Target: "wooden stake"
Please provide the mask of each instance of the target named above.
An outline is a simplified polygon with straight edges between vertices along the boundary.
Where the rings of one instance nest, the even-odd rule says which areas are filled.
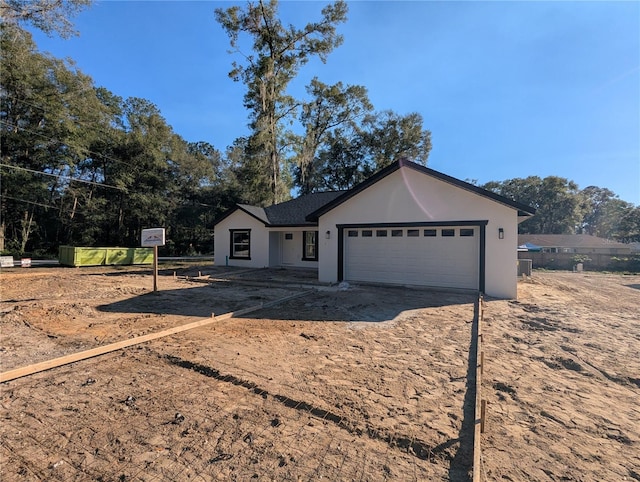
[[[292,299],[304,296],[313,292],[315,290],[308,290],[303,292],[298,293],[270,302],[257,305],[244,309],[228,313],[212,318],[206,318],[190,323],[158,332],[140,336],[88,350],[19,368],[0,373],[0,383],[5,382],[54,368],[101,355],[135,345],[182,332],[207,325],[214,322],[236,317],[264,308],[273,306]]]
[[[480,355],[480,373],[482,376],[484,369],[484,352],[481,352]]]
[[[475,391],[473,445],[473,471],[472,482],[481,482],[481,434],[484,429],[483,401],[481,400],[482,384],[482,377],[481,373],[483,361],[481,360],[482,346],[482,296],[479,296],[476,305],[478,309],[474,311],[474,316],[472,332],[473,338],[475,338],[474,357],[473,363],[476,369],[474,376]]]
[[[486,400],[481,400],[481,433],[485,433],[485,427],[486,409]]]
[[[153,281],[153,291],[156,292],[158,291],[157,281],[158,273],[158,246],[156,245],[154,246],[153,247],[153,276],[154,274]]]

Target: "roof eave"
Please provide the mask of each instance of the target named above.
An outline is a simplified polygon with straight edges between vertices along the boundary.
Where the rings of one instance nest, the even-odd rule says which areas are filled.
[[[245,208],[243,204],[238,204],[237,206],[239,210],[240,210],[248,215],[253,218],[262,223],[267,227],[270,226],[268,219],[269,218],[265,219],[266,217],[266,212],[265,214],[265,218],[262,218],[253,213],[249,210]]]
[[[214,221],[213,225],[214,227],[230,216],[235,212],[240,209],[238,205],[233,206],[235,207],[229,209],[217,219]]]
[[[237,204],[232,208],[230,209],[214,222],[214,227],[221,222],[239,210],[253,218],[262,223],[267,227],[272,226],[264,219],[262,219],[243,207],[242,205]]]
[[[267,227],[272,228],[287,228],[308,227],[317,227],[319,223],[315,222],[307,222],[309,223],[305,223],[283,224],[272,224],[266,225]]]
[[[517,215],[517,223],[519,224],[527,220],[535,214],[526,211],[520,210],[518,210]]]

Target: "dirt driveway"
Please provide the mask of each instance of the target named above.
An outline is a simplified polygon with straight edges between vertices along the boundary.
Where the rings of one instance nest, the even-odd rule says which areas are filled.
[[[152,282],[147,268],[40,268],[1,272],[0,360],[3,371],[143,334],[314,289],[300,297],[274,307],[1,384],[0,459],[3,480],[461,480],[470,480],[473,392],[467,388],[474,296],[415,289],[352,286],[345,291],[316,284],[308,272],[292,270],[247,271],[202,266],[169,268],[161,272],[159,293],[150,293]],[[640,480],[638,388],[640,277],[540,273],[520,285],[519,301],[485,301],[485,348],[487,361],[483,394],[489,401],[488,431],[483,437],[483,473],[488,480]]]

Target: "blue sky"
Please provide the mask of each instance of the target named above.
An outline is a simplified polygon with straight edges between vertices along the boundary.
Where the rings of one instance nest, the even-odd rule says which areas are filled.
[[[609,188],[626,201],[640,205],[640,2],[444,1],[350,1],[348,21],[338,27],[345,43],[330,55],[326,64],[314,60],[304,66],[289,92],[303,97],[304,87],[314,75],[327,84],[339,82],[366,86],[376,111],[391,109],[400,114],[419,112],[432,135],[433,147],[428,166],[455,177],[483,182],[521,177],[558,175],[574,181],[582,188],[592,185]],[[74,60],[80,70],[116,95],[142,97],[156,104],[175,132],[189,141],[207,141],[222,151],[238,137],[247,134],[247,113],[243,107],[244,86],[227,78],[234,57],[230,55],[228,37],[214,19],[214,9],[246,2],[190,1],[100,1],[74,19],[81,36],[65,40],[33,32],[39,50]],[[320,11],[328,2],[302,1],[280,1],[280,19],[298,27],[320,18]]]

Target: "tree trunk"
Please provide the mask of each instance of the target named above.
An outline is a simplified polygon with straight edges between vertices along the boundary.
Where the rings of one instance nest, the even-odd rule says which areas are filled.
[[[277,205],[278,201],[278,173],[279,169],[277,154],[274,148],[271,154],[272,170],[272,191],[273,199],[272,203]]]
[[[24,254],[28,240],[31,233],[32,226],[33,220],[33,210],[30,214],[29,211],[25,211],[23,220],[22,224],[21,235],[22,235],[21,244],[20,254]]]
[[[73,220],[76,211],[78,199],[77,196],[74,196],[74,201],[72,211],[70,215],[70,219]]]

